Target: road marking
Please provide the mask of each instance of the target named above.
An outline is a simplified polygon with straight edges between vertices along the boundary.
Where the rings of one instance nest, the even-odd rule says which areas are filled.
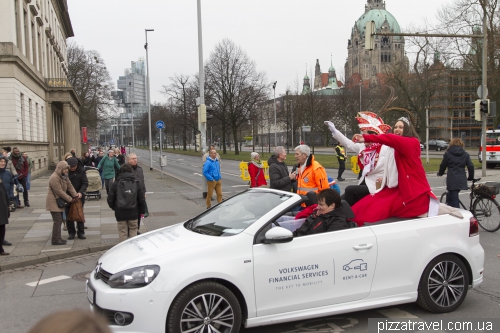
[[[223,174],[229,175],[237,177],[241,177],[240,176],[239,174],[234,174],[226,172],[220,172]]]
[[[202,176],[204,175],[197,173],[193,173],[193,175]]]
[[[245,185],[234,185],[230,187],[246,187],[250,186],[247,184]]]
[[[68,279],[72,278],[71,277],[63,275],[59,276],[42,280],[29,283],[25,284],[32,287],[36,287],[37,285],[41,285],[57,281]]]

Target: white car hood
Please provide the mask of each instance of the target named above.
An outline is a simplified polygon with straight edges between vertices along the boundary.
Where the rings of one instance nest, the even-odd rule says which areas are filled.
[[[196,233],[186,229],[182,223],[160,229],[135,237],[120,244],[107,251],[99,260],[103,269],[113,274],[130,268],[157,263],[158,259],[173,255],[178,252],[198,247],[202,247],[219,242],[221,237],[208,236]]]

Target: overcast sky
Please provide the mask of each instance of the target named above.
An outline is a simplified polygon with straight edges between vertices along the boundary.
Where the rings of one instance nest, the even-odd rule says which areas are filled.
[[[256,64],[258,71],[265,71],[269,83],[277,81],[276,96],[284,93],[289,88],[295,91],[297,80],[301,91],[307,63],[308,75],[314,71],[315,62],[318,58],[323,72],[328,72],[331,57],[338,74],[342,74],[347,55],[347,43],[355,22],[364,12],[365,0],[206,0],[202,2],[203,58],[208,59],[215,45],[225,38],[229,38],[241,47]],[[145,29],[155,29],[148,33],[151,89],[151,102],[166,102],[166,98],[160,93],[162,85],[167,85],[174,74],[194,75],[199,70],[198,61],[197,0],[68,0],[69,12],[75,36],[70,39],[86,49],[99,51],[115,83],[119,75],[124,75],[125,68],[130,68],[130,62],[145,56]],[[433,20],[437,12],[448,0],[386,0],[386,8],[397,20],[404,32],[408,27],[421,25],[424,19]]]

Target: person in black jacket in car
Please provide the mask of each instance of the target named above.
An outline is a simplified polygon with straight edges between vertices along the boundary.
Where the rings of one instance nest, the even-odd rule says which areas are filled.
[[[459,138],[455,138],[450,141],[449,147],[446,152],[445,152],[437,175],[442,176],[448,167],[448,173],[446,181],[447,191],[448,191],[446,204],[452,207],[459,208],[459,194],[460,190],[467,190],[468,188],[467,180],[472,180],[474,177],[474,168],[469,155],[464,149],[464,142]],[[466,165],[468,170],[468,177],[466,176],[465,169]]]
[[[68,177],[76,192],[82,194],[80,199],[83,207],[85,201],[85,193],[87,189],[88,185],[88,180],[84,166],[82,162],[75,157],[71,157],[65,160],[68,163],[69,167]],[[76,230],[75,227],[74,221],[66,220],[66,227],[68,231],[68,239],[71,240],[75,238],[75,234],[80,239],[86,239],[84,228],[84,223],[80,222],[76,222]],[[66,205],[65,210],[66,216],[68,216],[69,210],[71,205]]]
[[[269,170],[270,184],[270,188],[290,192],[292,184],[295,180],[295,173],[289,172],[287,166],[284,162],[286,159],[286,152],[284,146],[277,146],[274,151],[274,155],[268,159]]]
[[[333,231],[345,229],[349,228],[344,211],[343,210],[340,196],[337,191],[330,189],[324,189],[317,194],[318,205],[316,210],[306,218],[306,220],[303,225],[293,232],[293,236],[301,236]]]

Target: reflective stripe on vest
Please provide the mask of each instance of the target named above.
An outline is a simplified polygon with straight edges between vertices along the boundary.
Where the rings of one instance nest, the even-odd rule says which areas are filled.
[[[317,187],[313,188],[305,187],[307,188],[301,187],[300,187],[296,189],[298,190],[296,191],[307,191],[305,192],[314,191],[318,191],[318,188]]]

